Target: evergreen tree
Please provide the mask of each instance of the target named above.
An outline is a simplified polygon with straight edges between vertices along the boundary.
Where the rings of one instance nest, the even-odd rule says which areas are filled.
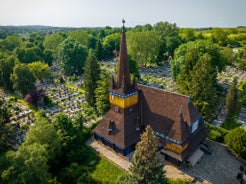
[[[201,113],[205,116],[210,114],[213,109],[214,105],[214,99],[216,95],[216,90],[213,81],[216,72],[210,63],[211,57],[207,54],[203,54],[205,55],[201,56],[197,63],[194,67],[190,74],[191,81],[189,85],[190,85],[189,90],[189,94],[194,101],[194,103]]]
[[[97,87],[97,81],[99,80],[100,76],[100,67],[97,60],[95,54],[94,55],[93,51],[90,51],[89,55],[85,63],[84,72],[84,80],[85,94],[85,98],[88,104],[93,107],[95,106],[96,99],[95,96],[95,90]]]
[[[97,59],[100,61],[103,59],[103,49],[101,41],[99,40],[96,45],[95,51]]]
[[[107,73],[101,73],[100,76],[100,80],[98,82],[98,86],[95,91],[96,102],[96,106],[98,114],[103,115],[107,112],[110,106],[109,99],[109,91],[108,93],[110,77],[109,76]]]
[[[226,110],[228,114],[228,118],[229,117],[233,116],[234,113],[237,105],[237,78],[234,78],[231,84],[226,97]]]
[[[163,165],[160,161],[160,154],[158,151],[158,145],[159,147],[158,139],[154,134],[152,128],[148,125],[145,132],[141,135],[140,142],[137,143],[135,152],[133,156],[132,166],[131,164],[130,171],[131,171],[133,176],[137,179],[138,183],[149,184],[165,183],[165,179],[164,174]]]

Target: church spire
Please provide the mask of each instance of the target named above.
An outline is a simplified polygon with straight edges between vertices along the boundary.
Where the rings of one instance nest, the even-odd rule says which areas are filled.
[[[120,49],[118,65],[117,85],[117,88],[124,89],[128,89],[131,85],[129,69],[128,56],[127,51],[126,38],[125,31],[125,27],[124,25],[125,21],[123,18],[122,23],[123,23],[122,30],[122,34],[121,38]],[[125,86],[122,86],[123,85]]]

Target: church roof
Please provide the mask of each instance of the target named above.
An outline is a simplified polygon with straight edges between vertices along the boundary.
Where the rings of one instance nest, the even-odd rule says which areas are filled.
[[[143,111],[143,115],[142,119],[144,124],[151,124],[155,130],[162,132],[167,135],[172,135],[172,137],[182,140],[186,138],[186,132],[188,132],[188,127],[190,127],[193,122],[199,119],[200,115],[198,111],[190,101],[189,95],[187,96],[162,90],[139,84],[138,83],[138,88],[142,90],[141,96],[141,100],[140,102],[142,106]],[[179,120],[180,109],[182,109],[182,121]],[[171,134],[170,131],[175,129],[176,134]],[[178,132],[176,131],[181,130],[185,132]],[[180,133],[182,135],[176,135]]]

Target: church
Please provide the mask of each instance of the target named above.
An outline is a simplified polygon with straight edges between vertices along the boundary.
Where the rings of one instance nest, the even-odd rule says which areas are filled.
[[[185,161],[190,156],[194,153],[201,143],[207,136],[209,132],[205,125],[202,117],[192,102],[189,96],[179,94],[158,89],[143,85],[137,83],[135,77],[131,81],[130,76],[127,49],[125,29],[123,22],[118,65],[118,70],[117,79],[112,78],[109,91],[110,109],[99,123],[94,130],[94,139],[109,147],[116,152],[125,156],[134,150],[137,143],[140,139],[140,135],[144,130],[147,125],[150,125],[154,131],[154,133],[159,139],[160,147],[159,145],[160,152],[164,155],[165,159],[178,165]]]

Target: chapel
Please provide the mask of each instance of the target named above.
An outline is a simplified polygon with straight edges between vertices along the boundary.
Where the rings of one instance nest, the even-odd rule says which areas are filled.
[[[193,105],[190,97],[184,95],[166,91],[136,83],[135,76],[132,81],[130,77],[125,30],[124,21],[123,23],[119,55],[118,66],[118,70],[117,79],[112,78],[109,90],[110,109],[99,123],[94,130],[94,139],[109,147],[116,152],[125,156],[134,150],[137,143],[140,139],[140,135],[144,130],[147,125],[150,125],[154,131],[154,133],[159,139],[160,147],[159,145],[160,152],[164,155],[165,159],[176,164],[180,164],[193,154],[207,136],[209,132],[205,125],[202,117],[194,105]]]

